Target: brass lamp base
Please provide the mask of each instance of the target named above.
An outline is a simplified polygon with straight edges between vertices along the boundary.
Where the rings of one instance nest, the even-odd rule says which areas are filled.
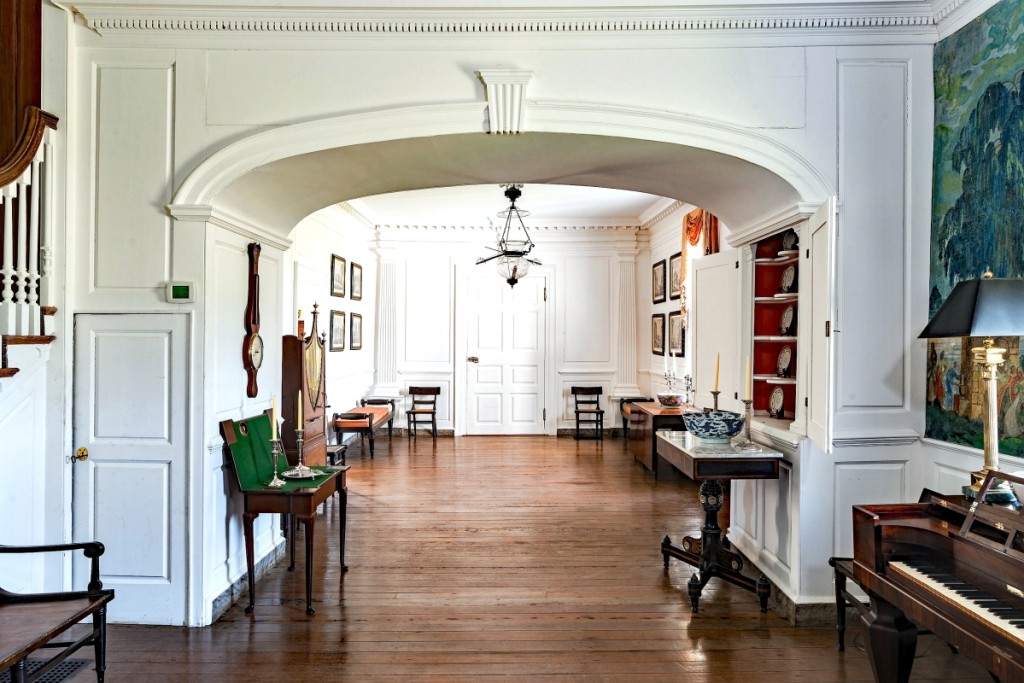
[[[1017,503],[1018,499],[1009,484],[1003,480],[994,480],[987,493],[984,498],[984,502],[995,503]],[[971,499],[977,499],[980,494],[980,489],[989,470],[983,469],[971,473],[972,484],[962,486],[962,494]]]

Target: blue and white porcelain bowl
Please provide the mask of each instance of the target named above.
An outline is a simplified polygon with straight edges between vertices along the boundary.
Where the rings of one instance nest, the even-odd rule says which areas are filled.
[[[684,414],[683,419],[688,431],[701,441],[709,443],[728,443],[731,438],[739,433],[743,427],[745,419],[742,414],[729,411],[713,411],[705,413]]]
[[[684,405],[684,397],[682,393],[671,392],[665,391],[667,392],[660,392],[656,395],[659,402],[666,407],[679,407]]]

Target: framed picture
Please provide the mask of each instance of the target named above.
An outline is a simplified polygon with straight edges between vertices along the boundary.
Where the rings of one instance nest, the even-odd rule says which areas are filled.
[[[360,265],[353,262],[351,266],[351,300],[362,300],[362,269]]]
[[[656,304],[666,301],[666,261],[662,260],[652,265],[652,301]]]
[[[665,351],[665,313],[652,314],[651,338],[652,336],[652,354],[657,355],[664,355]]]
[[[331,296],[344,297],[346,288],[346,260],[338,255],[332,255],[331,266]]]
[[[362,347],[362,318],[361,314],[351,313],[350,338],[350,350],[360,350]]]
[[[685,356],[685,332],[683,315],[680,311],[669,312],[668,323],[669,349],[669,355],[679,357]]]
[[[669,284],[669,299],[680,299],[682,288],[682,253],[680,252],[671,256],[669,260],[668,278]]]
[[[331,310],[330,340],[329,351],[343,351],[345,347],[346,319],[346,314],[341,311]]]

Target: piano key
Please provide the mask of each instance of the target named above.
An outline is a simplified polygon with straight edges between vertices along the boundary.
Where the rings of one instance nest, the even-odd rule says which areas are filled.
[[[999,598],[984,590],[971,585],[944,570],[932,566],[924,560],[912,558],[910,562],[899,560],[890,561],[886,567],[893,570],[892,575],[897,575],[940,597],[945,601],[962,609],[976,619],[991,626],[1016,641],[1020,646],[1024,648],[1024,610],[1004,602]],[[937,579],[932,574],[944,577],[945,581]]]

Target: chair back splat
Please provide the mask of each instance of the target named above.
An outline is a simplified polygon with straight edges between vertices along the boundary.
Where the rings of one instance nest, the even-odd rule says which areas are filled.
[[[415,435],[417,425],[429,423],[433,440],[436,444],[437,432],[437,423],[436,418],[437,400],[440,393],[440,387],[424,387],[410,386],[408,391],[412,403],[406,413],[408,436],[412,439]]]
[[[578,440],[588,438],[603,440],[603,427],[604,411],[600,406],[600,398],[603,391],[602,387],[592,387],[572,386],[570,390],[575,402],[575,431],[574,438]],[[593,434],[585,437],[580,430],[585,426],[593,428]]]

